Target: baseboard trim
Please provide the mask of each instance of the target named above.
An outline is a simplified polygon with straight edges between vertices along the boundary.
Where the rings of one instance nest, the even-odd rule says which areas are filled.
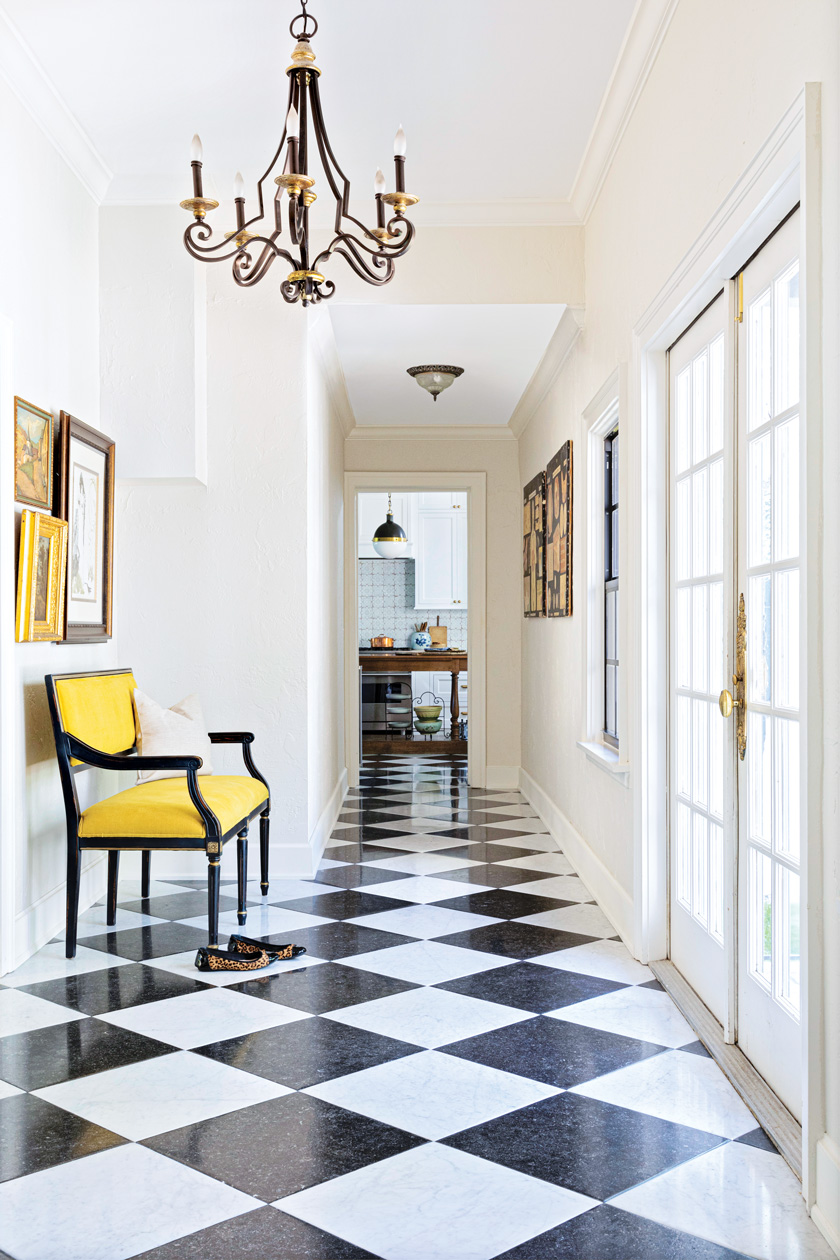
[[[519,786],[519,766],[487,765],[485,772],[486,788],[493,790],[516,790]]]
[[[548,829],[568,858],[629,949],[633,954],[633,905],[631,896],[625,891],[585,840],[551,799],[526,770],[520,769],[520,790],[545,823]]]
[[[811,1212],[812,1218],[831,1247],[840,1257],[840,1147],[826,1135],[818,1141],[816,1149],[816,1199]]]
[[[65,927],[66,905],[66,884],[63,882],[32,905],[17,914],[15,922],[15,940],[14,961],[10,970],[15,970],[60,932]],[[80,879],[79,912],[83,913],[104,894],[106,886],[106,864],[104,856],[98,857],[82,870]]]
[[[304,878],[312,878],[316,873],[328,840],[333,830],[343,802],[348,790],[348,774],[345,766],[341,772],[334,788],[309,838],[309,869]],[[296,876],[298,872],[291,872],[292,876]]]

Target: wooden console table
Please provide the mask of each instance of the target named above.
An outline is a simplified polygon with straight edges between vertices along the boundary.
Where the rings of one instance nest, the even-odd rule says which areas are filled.
[[[467,651],[427,652],[393,652],[387,651],[359,652],[359,669],[364,673],[424,672],[443,671],[451,673],[450,708],[451,729],[450,740],[457,744],[466,746],[466,742],[460,739],[457,733],[460,710],[458,696],[458,674],[467,671],[468,661]],[[418,743],[414,740],[405,742]]]

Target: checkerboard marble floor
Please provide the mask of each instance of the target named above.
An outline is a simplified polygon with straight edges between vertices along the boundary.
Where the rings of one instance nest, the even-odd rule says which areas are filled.
[[[207,939],[202,880],[155,883],[147,901],[130,882],[120,885],[118,923],[108,930],[101,904],[83,915],[77,958],[68,963],[57,940],[0,983],[0,1255],[21,1260],[296,1260],[555,1260],[827,1260],[832,1254],[809,1220],[791,1172],[647,968],[634,961],[566,858],[519,793],[469,789],[464,760],[443,756],[379,757],[364,764],[360,788],[349,793],[315,880],[273,879],[267,899],[251,888],[247,934],[307,946],[306,958],[242,978],[241,973],[198,974],[194,950]],[[222,923],[235,929],[234,888],[223,889]]]

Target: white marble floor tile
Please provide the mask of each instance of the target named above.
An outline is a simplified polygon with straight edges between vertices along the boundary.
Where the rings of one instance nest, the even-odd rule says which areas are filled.
[[[34,1091],[37,1096],[134,1142],[293,1092],[286,1087],[199,1055],[179,1051],[172,1054],[89,1075]]]
[[[370,1117],[431,1140],[438,1140],[563,1091],[548,1085],[467,1060],[428,1050],[341,1077],[303,1091],[333,1104]]]
[[[505,815],[514,818],[538,818],[537,812],[526,802],[516,803],[503,803],[495,804],[488,801],[475,808],[481,813],[489,813]],[[544,826],[542,830],[548,830]]]
[[[169,896],[174,894],[194,892],[196,890],[181,884],[172,883],[151,879],[149,897]],[[142,891],[141,880],[119,880],[117,903],[133,902],[140,899]],[[196,865],[195,878],[200,879],[206,876],[206,859],[202,859],[202,863]]]
[[[481,864],[475,860],[455,857],[447,857],[436,853],[422,852],[420,853],[407,853],[403,856],[386,858],[367,863],[367,865],[383,870],[390,870],[418,875],[434,875],[446,871],[462,869]]]
[[[356,823],[342,821],[335,821],[333,824],[333,831],[338,831],[359,825]]]
[[[220,934],[243,933],[251,937],[259,937],[284,932],[300,931],[304,929],[321,925],[333,921],[328,918],[286,909],[270,904],[256,906],[248,905],[246,925],[240,926],[236,910],[229,910],[221,913],[219,917],[219,926]],[[192,917],[177,922],[207,931],[208,919],[205,915]],[[314,885],[306,895],[312,897]],[[319,892],[321,888],[316,888],[315,893]]]
[[[531,1013],[436,988],[419,988],[331,1012],[325,1017],[353,1027],[361,1028],[431,1049],[531,1018]]]
[[[278,1201],[275,1206],[290,1214],[344,1238],[389,1260],[487,1260],[595,1206],[595,1200],[454,1149],[431,1143],[381,1161]]]
[[[493,917],[450,909],[434,905],[415,904],[397,909],[361,916],[352,920],[355,925],[365,926],[420,939],[430,939],[477,928],[502,921]]]
[[[366,841],[366,846],[379,847],[389,849],[398,848],[408,852],[425,853],[454,847],[458,845],[458,841],[449,836],[441,835],[437,833],[427,834],[408,834],[378,840]]]
[[[78,940],[117,931],[160,924],[168,920],[123,909],[118,907],[115,926],[109,926],[106,921],[107,917],[106,906],[97,904],[80,916],[78,924],[77,934]],[[61,930],[57,937],[60,941],[65,939],[65,931]]]
[[[323,964],[326,960],[311,956],[307,954],[293,960],[283,960],[272,963],[267,967],[249,973],[245,976],[240,972],[231,971],[215,972],[200,972],[194,967],[196,950],[189,950],[171,955],[143,961],[145,966],[156,967],[202,983],[220,987],[242,983],[243,979],[259,979],[288,971],[297,971],[304,967],[309,967]],[[228,943],[222,937],[222,948]]]
[[[600,908],[594,904],[580,904],[525,917],[521,921],[539,926],[604,938],[614,937],[617,933],[614,926]]]
[[[558,875],[575,875],[575,870],[564,854],[557,852],[544,852],[502,861],[498,865],[512,867],[516,869],[528,869]]]
[[[696,1034],[682,1016],[668,994],[662,991],[635,986],[614,991],[549,1013],[554,1018],[675,1048],[697,1040]]]
[[[182,1049],[189,1049],[302,1019],[313,1017],[304,1012],[222,988],[213,988],[145,1004],[99,1016],[104,1021],[142,1034]]]
[[[25,1091],[5,1081],[0,1080],[0,1100],[18,1094],[24,1093]]]
[[[56,1003],[20,991],[14,988],[0,989],[0,1038],[86,1018],[83,1014]]]
[[[756,1128],[756,1121],[713,1059],[673,1050],[639,1062],[578,1086],[572,1091],[610,1103],[728,1138],[736,1138]]]
[[[492,829],[499,830],[502,835],[508,832],[514,834],[522,834],[527,832],[540,833],[548,833],[548,828],[540,817],[517,817],[504,822],[500,821],[486,824]]]
[[[315,895],[321,891],[322,886],[317,884],[314,880],[292,879],[277,879],[271,881],[268,896],[263,904],[270,905],[289,902]],[[347,865],[345,861],[341,860],[336,864]]]
[[[451,829],[453,825],[451,821],[440,819],[435,820],[411,815],[401,819],[399,826],[405,828],[406,834],[415,833],[432,832]],[[393,820],[386,822],[368,824],[372,830],[397,830],[397,823]],[[458,824],[465,826],[470,824]]]
[[[535,834],[519,835],[512,833],[507,834],[500,832],[497,840],[489,840],[488,843],[497,843],[506,847],[557,853],[560,849],[556,842],[550,834]],[[497,826],[488,823],[488,827]]]
[[[612,1205],[762,1260],[836,1260],[834,1253],[808,1216],[799,1184],[781,1156],[741,1143],[727,1143],[613,1198]]]
[[[18,1260],[122,1260],[262,1206],[261,1201],[139,1145],[126,1144],[0,1184],[0,1218],[3,1222],[3,1247]]]
[[[491,890],[486,886],[475,884],[465,885],[431,876],[416,876],[398,880],[365,885],[360,890],[368,894],[426,904],[438,901],[450,900],[461,896]]]
[[[342,959],[342,964],[423,985],[433,985],[509,964],[511,960],[483,951],[458,947],[422,938],[406,944],[350,956]]]
[[[255,880],[246,883],[246,902],[249,910],[253,906],[284,900],[291,900],[293,896],[307,896],[310,892],[297,892],[298,888],[302,885],[311,890],[311,881],[307,881],[292,879],[275,879],[270,882],[268,896],[263,897],[259,881]],[[238,894],[238,884],[234,881],[230,881],[221,885],[222,895],[236,898]],[[291,889],[293,895],[288,897],[284,895],[287,888]]]
[[[561,875],[515,885],[516,892],[570,901],[584,902],[593,900],[591,892],[577,876],[568,876]]]
[[[530,960],[536,964],[598,977],[628,984],[643,984],[655,979],[650,969],[633,959],[626,947],[621,941],[600,940],[541,956]]]
[[[3,985],[17,987],[69,976],[82,974],[128,964],[131,960],[117,957],[106,952],[79,945],[74,959],[66,959],[64,941],[49,943],[14,971],[3,976]]]

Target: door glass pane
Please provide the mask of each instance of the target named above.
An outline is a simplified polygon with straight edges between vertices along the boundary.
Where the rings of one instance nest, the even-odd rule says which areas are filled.
[[[759,438],[750,440],[748,452],[748,564],[754,566],[769,563],[771,559],[771,433],[765,433]]]
[[[690,481],[688,477],[677,483],[676,494],[676,558],[677,580],[684,580],[690,578],[690,534],[689,511]]]
[[[799,569],[778,571],[774,576],[775,588],[773,604],[774,617],[773,636],[775,651],[773,686],[773,702],[775,707],[796,710],[799,706],[799,673],[800,665],[799,642]]]
[[[716,582],[709,585],[709,692],[717,696],[726,685],[724,657],[725,648],[724,635],[723,588],[722,582]]]
[[[722,333],[710,344],[709,351],[709,453],[713,455],[723,447],[724,376],[723,365],[724,337]]]
[[[750,853],[749,936],[750,970],[769,989],[771,985],[772,928],[771,863],[770,857],[751,847]]]
[[[797,259],[774,283],[774,294],[775,352],[774,356],[775,414],[779,414],[799,401],[799,265]]]
[[[691,910],[691,812],[687,806],[681,803],[677,806],[677,850],[678,898],[687,909]]]
[[[748,666],[748,694],[751,701],[769,704],[771,696],[771,574],[763,574],[749,579],[749,602],[747,610],[748,644],[747,658]]]
[[[748,316],[748,346],[747,413],[748,429],[752,431],[767,421],[771,415],[771,296],[769,287],[750,304]]]
[[[691,685],[690,656],[690,646],[691,642],[690,629],[691,592],[690,588],[679,588],[676,593],[677,620],[676,649],[676,685],[681,688],[689,689]]]
[[[798,1016],[800,1008],[800,878],[796,873],[780,865],[778,871],[779,885],[777,891],[778,909],[777,913],[778,961],[777,989],[780,1000]]]
[[[799,416],[795,416],[776,427],[774,434],[774,482],[773,505],[774,529],[774,560],[779,561],[794,558],[799,554]]]
[[[676,441],[676,473],[684,472],[690,465],[690,417],[691,395],[691,366],[687,365],[678,375],[676,385],[676,412],[675,419]]]
[[[717,713],[712,709],[709,731],[710,735],[709,770],[710,792],[709,810],[715,817],[723,818],[723,790],[724,752],[725,744],[724,735],[725,729],[724,724]]]
[[[695,691],[707,692],[708,688],[708,589],[705,584],[696,586],[692,590],[692,686]]]
[[[692,782],[694,803],[705,810],[708,804],[708,728],[709,706],[708,701],[693,699],[692,703]]]
[[[774,721],[776,738],[775,747],[775,770],[776,812],[774,834],[776,850],[798,862],[800,853],[800,771],[799,722],[776,717]]]
[[[771,837],[771,793],[772,781],[771,758],[771,717],[753,712],[748,714],[748,758],[750,838],[769,845]]]
[[[688,697],[678,696],[677,704],[677,791],[688,800],[691,796],[691,753],[690,708],[691,702]]]
[[[693,405],[692,411],[693,463],[698,463],[705,459],[708,453],[708,354],[705,350],[693,360],[692,369]]]
[[[723,459],[717,459],[709,465],[709,573],[714,574],[723,573],[723,538],[724,512],[723,477]]]
[[[724,899],[723,858],[723,829],[719,824],[709,823],[709,929],[712,935],[719,943],[723,945]]]
[[[698,813],[692,813],[692,866],[693,870],[692,887],[692,912],[695,918],[705,925],[708,923],[708,846],[707,823],[706,817]]]
[[[707,467],[703,468],[691,476],[692,490],[692,571],[694,577],[704,577],[708,571],[708,478]]]

